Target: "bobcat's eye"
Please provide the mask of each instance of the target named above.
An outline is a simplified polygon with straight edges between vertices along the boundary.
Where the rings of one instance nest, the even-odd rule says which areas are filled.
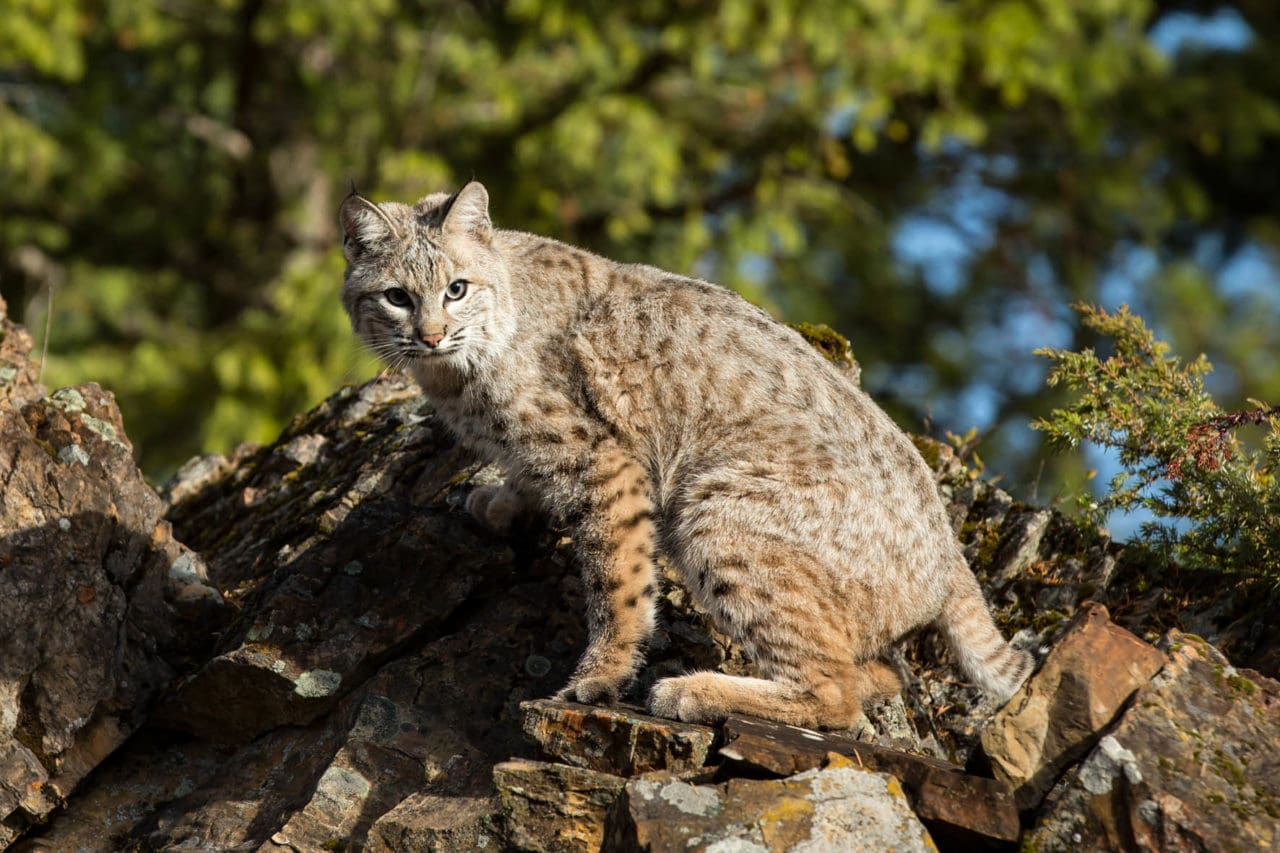
[[[464,297],[467,291],[468,281],[463,279],[459,279],[451,282],[447,287],[445,291],[446,300],[458,300]]]
[[[384,291],[384,297],[391,305],[403,308],[409,307],[413,304],[408,292],[401,288],[391,288]]]

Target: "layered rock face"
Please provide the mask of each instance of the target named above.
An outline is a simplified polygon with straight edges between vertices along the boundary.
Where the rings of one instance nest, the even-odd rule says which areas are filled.
[[[0,301],[0,558],[0,601],[3,605],[0,658],[0,845],[49,817],[93,769],[140,728],[162,692],[207,652],[212,637],[231,615],[219,592],[207,584],[201,558],[174,539],[161,502],[136,468],[113,395],[92,383],[47,394],[38,383],[28,333],[10,322]]]
[[[1191,621],[1239,660],[1269,660],[1273,649],[1228,595],[1181,616],[1105,538],[1046,510],[1019,505],[964,468],[945,447],[922,440],[961,537],[1006,632],[1044,659],[1040,672],[1001,710],[988,705],[948,667],[933,636],[915,637],[894,655],[909,684],[902,698],[872,709],[859,731],[820,734],[743,717],[709,729],[646,717],[637,707],[602,709],[544,701],[566,681],[586,637],[572,542],[544,519],[526,519],[505,539],[478,527],[460,508],[470,489],[495,475],[459,450],[409,382],[394,375],[339,393],[294,421],[274,445],[192,460],[158,497],[134,467],[121,418],[109,393],[90,385],[48,394],[37,384],[25,331],[0,320],[0,596],[5,612],[0,661],[0,845],[23,851],[104,850],[792,850],[1036,848],[1263,849],[1280,843],[1280,688],[1266,676],[1234,668],[1205,640],[1173,633],[1153,647],[1155,626]],[[657,678],[693,667],[745,672],[741,651],[713,630],[669,577],[661,595],[662,623],[632,702]],[[1117,624],[1091,598],[1116,605]]]

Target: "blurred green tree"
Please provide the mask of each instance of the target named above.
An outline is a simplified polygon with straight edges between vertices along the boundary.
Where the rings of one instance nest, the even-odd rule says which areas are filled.
[[[55,384],[97,379],[118,392],[145,470],[160,477],[193,452],[272,438],[280,423],[342,382],[369,374],[375,363],[356,349],[335,298],[341,280],[333,211],[352,179],[372,198],[409,200],[477,176],[490,186],[498,224],[554,235],[623,260],[641,260],[726,283],[785,317],[829,322],[852,338],[869,386],[910,427],[931,413],[939,427],[989,429],[983,454],[992,468],[1032,481],[1037,448],[1026,422],[1050,409],[1032,347],[1080,345],[1068,302],[1131,300],[1180,351],[1206,350],[1219,366],[1221,400],[1280,396],[1280,326],[1276,262],[1280,220],[1280,12],[1272,1],[1168,2],[1161,0],[761,0],[600,2],[376,0],[361,4],[306,0],[0,0],[0,286],[13,309],[40,335],[50,303],[47,379]],[[1049,483],[1071,475],[1061,466],[1044,474]]]

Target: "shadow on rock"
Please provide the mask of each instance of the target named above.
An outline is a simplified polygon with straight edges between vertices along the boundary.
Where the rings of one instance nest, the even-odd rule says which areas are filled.
[[[9,842],[32,825],[46,821],[90,771],[140,727],[163,690],[205,657],[231,614],[220,593],[208,584],[201,558],[174,539],[161,503],[135,466],[113,396],[92,383],[48,394],[25,374],[15,372],[15,383],[4,386],[0,409],[0,597],[4,604],[4,654],[0,656],[0,845]],[[18,336],[11,328],[0,339],[7,349]],[[26,359],[23,352],[5,352],[6,361]]]
[[[100,767],[69,809],[22,849],[112,849],[120,845],[156,849],[193,840],[220,848],[279,844],[300,849],[390,848],[426,834],[456,839],[461,849],[486,832],[494,810],[492,765],[527,750],[521,732],[519,702],[549,694],[566,680],[584,635],[580,610],[567,603],[577,585],[568,552],[543,525],[531,526],[507,542],[474,524],[459,508],[477,466],[453,444],[409,385],[395,379],[340,393],[294,425],[269,448],[245,448],[233,459],[199,459],[167,488],[171,517],[182,538],[200,545],[211,578],[239,613],[201,665],[171,687],[140,735]]]

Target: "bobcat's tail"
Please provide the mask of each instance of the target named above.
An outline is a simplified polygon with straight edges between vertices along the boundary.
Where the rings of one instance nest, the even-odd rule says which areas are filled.
[[[1034,662],[1030,655],[1009,645],[995,626],[976,579],[966,562],[961,558],[952,574],[951,590],[941,613],[935,623],[956,656],[961,671],[987,694],[1001,702],[1007,700],[1021,685],[1033,668]]]

